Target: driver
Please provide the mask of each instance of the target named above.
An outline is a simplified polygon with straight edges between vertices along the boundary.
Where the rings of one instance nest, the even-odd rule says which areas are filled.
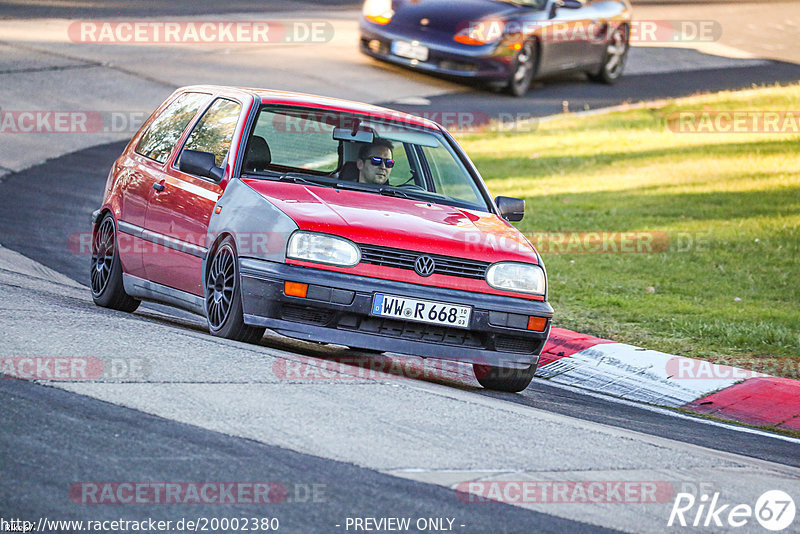
[[[389,177],[395,162],[392,158],[393,145],[389,140],[383,139],[377,139],[371,143],[362,146],[359,151],[359,156],[356,164],[359,171],[359,182],[369,184],[384,185],[388,183]]]

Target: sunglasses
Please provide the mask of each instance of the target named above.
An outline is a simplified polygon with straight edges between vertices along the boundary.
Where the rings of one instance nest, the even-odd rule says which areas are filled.
[[[395,165],[395,161],[390,158],[384,158],[373,156],[368,158],[373,166],[380,166],[382,162],[385,164],[385,167],[391,169]]]

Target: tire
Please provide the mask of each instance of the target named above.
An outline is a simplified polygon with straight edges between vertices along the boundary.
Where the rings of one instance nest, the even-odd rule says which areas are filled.
[[[513,66],[506,85],[506,89],[509,94],[518,97],[524,96],[528,91],[534,76],[537,64],[537,45],[535,41],[527,41],[517,53],[512,63]]]
[[[215,336],[248,343],[256,343],[264,336],[265,328],[246,325],[243,319],[243,310],[241,296],[241,288],[237,254],[233,239],[228,235],[215,249],[208,262],[204,280],[205,310],[210,333]]]
[[[607,44],[602,65],[598,71],[587,73],[590,79],[597,82],[611,85],[615,83],[621,78],[625,65],[629,48],[629,31],[627,26],[621,24],[613,33]]]
[[[122,279],[122,270],[117,243],[117,231],[115,222],[111,213],[106,213],[97,226],[93,235],[90,271],[90,286],[94,303],[99,306],[126,312],[134,312],[138,307],[141,301],[132,297],[125,292]]]
[[[484,388],[492,390],[515,393],[520,392],[527,388],[534,376],[537,366],[533,365],[524,369],[513,369],[480,364],[473,364],[473,371],[475,376],[478,381]]]

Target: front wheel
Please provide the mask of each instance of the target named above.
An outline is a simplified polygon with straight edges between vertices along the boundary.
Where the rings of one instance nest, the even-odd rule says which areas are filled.
[[[512,71],[509,77],[506,88],[511,95],[519,97],[524,96],[527,92],[533,79],[536,68],[537,54],[536,43],[532,41],[528,41],[522,45],[512,63]]]
[[[597,82],[608,84],[613,84],[617,82],[622,75],[629,50],[629,36],[627,26],[624,25],[617,28],[612,35],[607,45],[602,66],[598,71],[594,72],[588,73],[589,78]]]
[[[90,272],[90,283],[93,301],[96,305],[121,311],[132,312],[138,308],[140,301],[127,294],[124,289],[122,275],[122,267],[119,255],[119,251],[115,221],[111,214],[107,213],[97,227],[93,237]]]
[[[213,256],[209,260],[205,280],[205,302],[206,314],[210,332],[214,336],[250,343],[257,343],[263,336],[265,328],[249,326],[244,323],[241,296],[240,280],[237,256],[233,239],[228,235],[216,249]]]
[[[531,383],[538,365],[532,365],[523,369],[513,369],[480,364],[473,364],[473,371],[475,376],[478,381],[484,388],[498,391],[515,393],[523,391]]]

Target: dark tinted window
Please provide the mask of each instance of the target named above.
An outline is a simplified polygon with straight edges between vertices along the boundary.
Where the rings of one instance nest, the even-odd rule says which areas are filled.
[[[186,127],[191,121],[204,102],[210,97],[206,94],[196,93],[185,93],[180,96],[166,108],[162,112],[152,123],[136,147],[136,152],[161,163],[165,162]]]
[[[330,173],[338,168],[339,158],[337,151],[339,144],[332,136],[336,120],[335,114],[300,111],[262,109],[255,127],[254,134],[267,140],[271,153],[272,163],[277,165]]]
[[[197,124],[189,137],[184,149],[196,150],[213,153],[216,159],[216,165],[221,167],[228,152],[241,110],[241,105],[233,101],[222,99],[218,99],[211,105],[209,109]]]

